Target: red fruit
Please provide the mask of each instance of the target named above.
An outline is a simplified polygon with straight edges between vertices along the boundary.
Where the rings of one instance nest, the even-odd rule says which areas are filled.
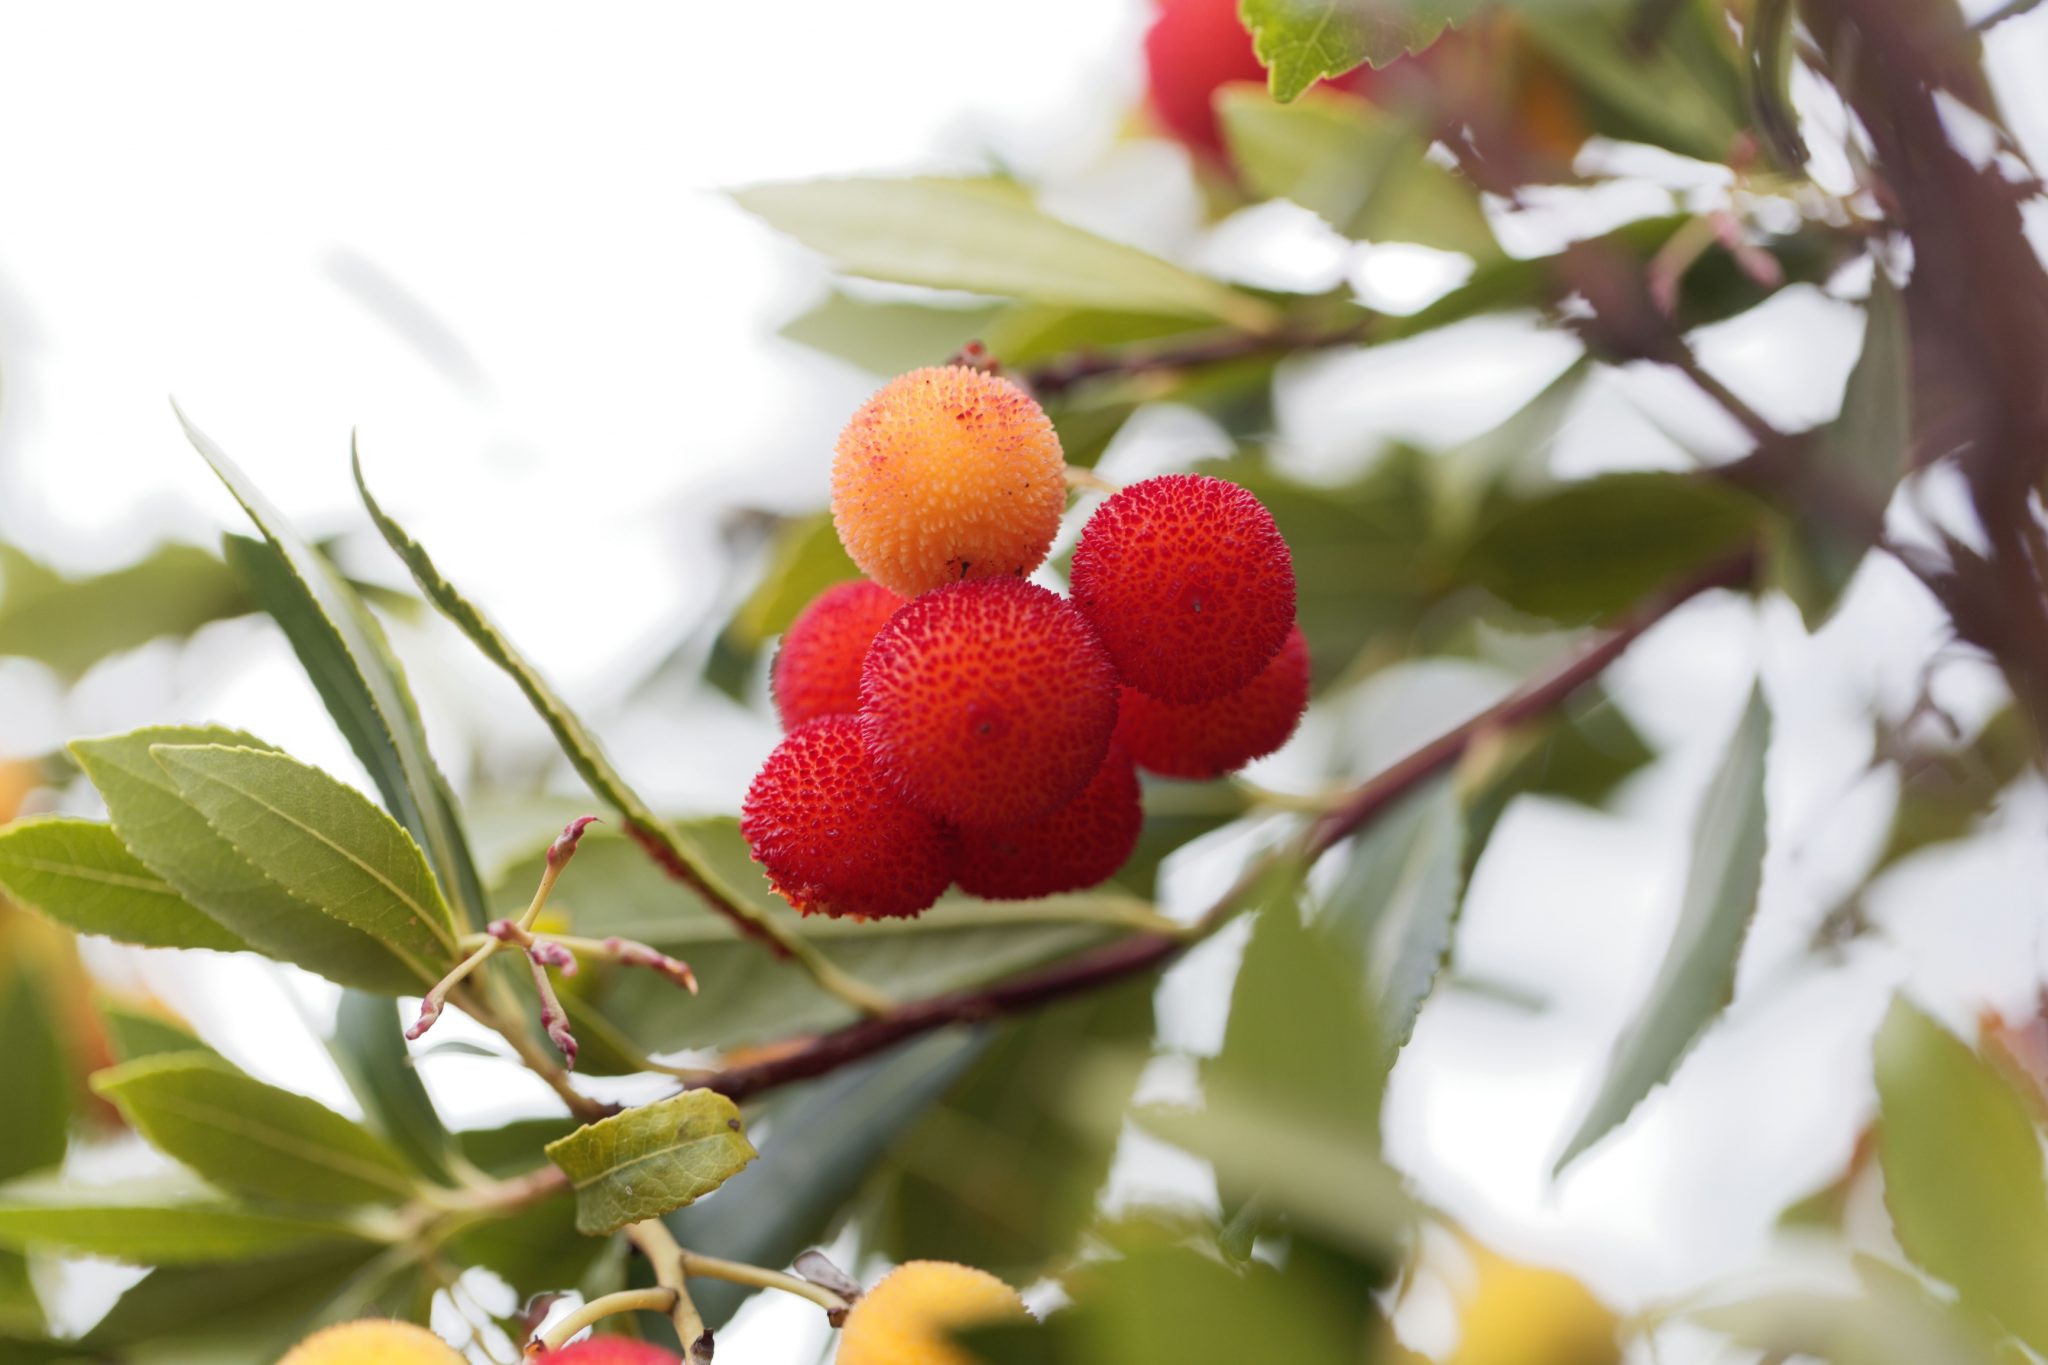
[[[1107,880],[1126,862],[1135,847],[1143,820],[1138,779],[1131,759],[1114,744],[1096,776],[1080,794],[1051,814],[1028,824],[997,829],[970,829],[961,831],[955,874],[960,887],[969,894],[989,899],[1021,900],[1085,889]]]
[[[1116,740],[1142,768],[1163,776],[1196,779],[1218,777],[1279,749],[1294,731],[1306,707],[1309,687],[1309,660],[1305,638],[1297,625],[1290,631],[1280,651],[1258,676],[1239,691],[1205,702],[1178,704],[1161,701],[1128,687],[1124,689]]]
[[[1094,631],[1072,606],[1044,588],[1016,579],[988,579],[952,585],[920,597],[889,620],[869,651],[861,684],[862,730],[883,774],[904,799],[933,817],[963,825],[1008,827],[1048,815],[1081,792],[1100,768],[1116,723],[1117,677]]]
[[[951,851],[947,834],[935,821],[890,796],[862,739],[860,722],[850,715],[818,718],[794,731],[773,751],[749,789],[743,807],[742,830],[756,861],[762,864],[775,891],[799,911],[862,918],[915,916],[931,905],[951,881]]]
[[[876,633],[906,600],[869,580],[856,580],[829,587],[802,610],[785,633],[771,673],[771,691],[786,731],[823,716],[855,713],[858,709],[861,665]]]
[[[1238,16],[1238,0],[1163,0],[1144,41],[1150,105],[1161,123],[1178,140],[1197,151],[1220,157],[1224,147],[1212,101],[1219,86],[1234,81],[1265,82],[1266,74],[1254,51],[1253,40]]]
[[[1072,560],[1073,602],[1094,625],[1126,685],[1165,701],[1191,703],[1222,697],[1247,685],[1277,655],[1295,619],[1295,580],[1290,552],[1270,513],[1249,491],[1218,478],[1176,473],[1129,486],[1103,503],[1086,525]]]
[[[553,1365],[681,1365],[681,1357],[661,1347],[617,1337],[594,1337],[540,1357]]]

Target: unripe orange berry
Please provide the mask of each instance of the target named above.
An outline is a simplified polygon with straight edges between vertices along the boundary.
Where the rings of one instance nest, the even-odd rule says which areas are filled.
[[[1042,587],[1014,578],[956,584],[921,597],[893,617],[876,638],[863,669],[861,725],[880,771],[904,800],[933,817],[965,826],[1009,826],[1047,816],[1078,794],[1099,770],[1115,725],[1118,691],[1115,673],[1095,633],[1071,605]]]
[[[1477,1278],[1460,1311],[1460,1338],[1446,1365],[1616,1365],[1622,1359],[1616,1318],[1581,1282],[1562,1272],[1512,1261],[1482,1249],[1477,1252]]]
[[[1028,899],[1085,889],[1107,880],[1128,860],[1137,842],[1143,822],[1140,788],[1132,761],[1120,748],[1113,746],[1095,778],[1077,796],[1051,814],[1023,825],[994,829],[962,829],[954,876],[963,891],[988,899]]]
[[[762,864],[775,891],[799,911],[860,918],[916,916],[933,903],[951,881],[951,850],[947,833],[935,821],[895,798],[883,784],[853,716],[830,716],[797,728],[773,751],[749,789],[743,807],[742,830],[756,861]]]
[[[1183,704],[1162,701],[1126,686],[1123,690],[1117,734],[1119,742],[1144,769],[1166,777],[1204,779],[1220,776],[1279,749],[1293,733],[1308,703],[1309,657],[1305,639],[1297,624],[1274,659],[1245,687],[1214,700]]]
[[[1031,1317],[1020,1296],[1000,1279],[982,1270],[949,1262],[912,1261],[897,1267],[856,1303],[843,1325],[836,1365],[974,1365],[973,1359],[948,1341],[949,1334],[965,1327],[1011,1321],[1028,1322]]]
[[[681,1365],[681,1358],[673,1352],[657,1346],[620,1337],[592,1337],[540,1358],[550,1365]]]
[[[303,1341],[285,1356],[279,1365],[465,1365],[463,1358],[433,1333],[409,1323],[381,1320],[358,1320],[326,1328]]]
[[[771,689],[779,715],[786,731],[825,715],[852,714],[858,710],[861,667],[874,636],[906,600],[869,580],[854,580],[828,588],[803,609],[784,634],[771,674]]]
[[[1064,457],[1053,426],[1036,401],[1007,379],[957,365],[914,370],[891,381],[855,413],[839,437],[832,479],[833,522],[848,553],[868,577],[909,598],[957,580],[1025,576],[1042,564],[1056,534],[1066,498]]]
[[[1071,575],[1073,602],[1094,625],[1127,686],[1169,702],[1190,703],[1222,697],[1249,684],[1278,653],[1295,619],[1295,579],[1290,552],[1269,511],[1246,488],[1209,476],[1176,473],[1135,483],[1106,500],[1089,519],[1075,551]]]

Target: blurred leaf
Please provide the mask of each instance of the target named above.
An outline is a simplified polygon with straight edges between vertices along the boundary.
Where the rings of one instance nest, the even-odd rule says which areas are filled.
[[[183,1025],[164,1016],[103,998],[97,1002],[98,1012],[117,1061],[130,1061],[142,1057],[178,1052],[215,1052]]]
[[[246,733],[217,726],[156,726],[102,739],[74,741],[69,748],[104,800],[116,832],[135,856],[190,902],[257,951],[342,983],[395,994],[431,984],[372,936],[302,900],[252,866],[183,795],[174,779],[150,754],[154,745],[237,746],[274,752],[273,747]]]
[[[1996,711],[1972,740],[1952,750],[1900,750],[1892,756],[1900,771],[1900,791],[1890,836],[1877,866],[1884,868],[1923,848],[1960,838],[1969,833],[2031,762],[2031,740],[2024,716],[2009,704]]]
[[[1014,303],[1001,309],[980,335],[992,356],[1004,366],[1024,366],[1071,357],[1077,352],[1214,331],[1214,324],[1185,316],[1080,307],[1067,307]]]
[[[98,1354],[139,1342],[157,1346],[221,1332],[224,1325],[246,1329],[267,1325],[286,1341],[298,1334],[292,1327],[333,1294],[340,1285],[375,1254],[373,1247],[355,1243],[341,1243],[218,1263],[156,1269],[126,1291],[101,1320],[83,1337],[78,1346]]]
[[[828,1240],[833,1222],[892,1143],[983,1051],[986,1035],[955,1029],[932,1034],[816,1081],[786,1089],[761,1107],[756,1122],[766,1135],[748,1180],[721,1189],[719,1196],[668,1217],[678,1239],[697,1252],[768,1267],[788,1266],[803,1250]],[[721,1329],[750,1291],[726,1282],[704,1280],[693,1283],[692,1293],[709,1326]]]
[[[281,752],[222,746],[156,745],[150,751],[187,799],[251,866],[307,905],[371,935],[405,961],[419,979],[433,981],[460,956],[449,909],[418,845],[402,827],[354,788]]]
[[[1140,773],[1144,819],[1137,845],[1132,855],[1114,877],[1113,884],[1129,888],[1135,894],[1149,898],[1155,894],[1158,872],[1165,859],[1191,842],[1245,816],[1251,809],[1245,790],[1228,780],[1199,782],[1165,779]]]
[[[864,298],[835,289],[820,303],[780,328],[779,336],[847,362],[878,376],[893,376],[919,367],[943,364],[967,342],[980,337],[999,310],[997,306],[967,307]]]
[[[769,639],[786,631],[799,613],[824,590],[838,583],[862,576],[842,546],[829,512],[788,520],[777,534],[768,567],[757,586],[736,612],[730,627],[748,647],[756,650]]]
[[[754,186],[732,193],[739,205],[824,255],[849,273],[884,280],[1055,304],[1218,319],[1255,330],[1270,328],[1278,316],[1264,302],[1129,246],[1101,237],[1043,213],[1020,186],[1004,181],[921,177],[905,179],[856,178]]]
[[[1499,503],[1525,499],[1556,485],[1548,469],[1551,450],[1581,396],[1594,365],[1584,356],[1572,363],[1532,399],[1497,426],[1458,445],[1436,453],[1430,464],[1431,485],[1442,536],[1447,543],[1461,543],[1488,509]]]
[[[131,854],[108,824],[55,815],[21,820],[0,830],[0,890],[22,905],[35,909],[80,933],[97,934],[146,947],[202,948],[223,951],[241,951],[248,945],[189,904]]]
[[[1911,461],[1910,356],[1904,305],[1879,268],[1866,311],[1866,329],[1862,352],[1848,379],[1840,416],[1823,431],[1784,491],[1786,515],[1778,524],[1773,578],[1799,608],[1809,631],[1823,624],[1864,557],[1882,531],[1886,506]]]
[[[1656,756],[1622,710],[1602,687],[1581,688],[1557,715],[1499,734],[1497,756],[1476,791],[1467,795],[1467,874],[1508,804],[1518,795],[1539,793],[1590,806],[1602,804],[1618,784]]]
[[[602,1119],[546,1146],[546,1154],[569,1178],[577,1196],[577,1229],[589,1236],[604,1236],[632,1222],[658,1217],[695,1202],[738,1173],[758,1155],[745,1135],[737,1107],[726,1096],[697,1088]]]
[[[0,960],[0,1087],[8,1117],[0,1125],[0,1180],[56,1166],[65,1156],[73,1110],[73,1092],[64,1032],[45,987],[27,957]]]
[[[11,546],[0,545],[0,655],[36,659],[68,678],[76,678],[100,660],[164,636],[184,637],[213,621],[248,613],[252,605],[237,578],[219,559],[195,545],[167,544],[125,568],[86,578],[64,578]]]
[[[1346,237],[1377,242],[1412,242],[1485,260],[1501,252],[1471,183],[1424,157],[1429,142],[1402,117],[1351,95],[1312,93],[1292,104],[1276,104],[1266,92],[1251,87],[1225,85],[1214,97],[1233,165],[1253,193],[1265,199],[1284,198],[1314,212]]]
[[[1750,121],[1741,57],[1718,0],[1682,0],[1662,6],[1653,27],[1641,23],[1638,6],[1607,0],[1603,3],[1517,6],[1524,33],[1573,83],[1596,131],[1624,140],[1646,142],[1708,163],[1724,162]]]
[[[163,1181],[148,1181],[125,1187],[74,1186],[52,1181],[28,1181],[0,1187],[0,1245],[19,1250],[56,1250],[141,1264],[177,1264],[249,1257],[353,1235],[345,1225],[288,1213],[240,1207],[215,1199],[194,1199],[189,1191],[168,1191]]]
[[[1378,1019],[1377,1035],[1388,1061],[1407,1041],[1450,948],[1453,926],[1462,902],[1465,822],[1455,784],[1449,776],[1432,780],[1380,815],[1355,839],[1344,874],[1311,921],[1315,931],[1341,944],[1361,964]]]
[[[1644,1001],[1615,1044],[1605,1081],[1553,1169],[1557,1173],[1626,1119],[1655,1088],[1669,1080],[1688,1051],[1732,999],[1740,952],[1756,910],[1766,843],[1765,766],[1771,731],[1770,712],[1760,686],[1753,689],[1720,767],[1708,787],[1696,820],[1691,864],[1677,922],[1662,966]]]
[[[393,1000],[349,989],[343,992],[327,1050],[365,1113],[367,1125],[393,1145],[413,1167],[444,1182],[450,1181],[454,1144],[412,1062]]]
[[[2048,1280],[2048,1176],[2044,1176],[2041,1142],[2025,1103],[1987,1061],[1901,997],[1895,1000],[1874,1042],[1879,1108],[1878,1153],[1885,1180],[1885,1198],[1899,1242],[1921,1268],[1955,1286],[1964,1303],[1994,1316],[2037,1351],[2048,1350],[2048,1298],[2040,1289]]]
[[[415,1188],[400,1157],[383,1141],[314,1100],[255,1080],[212,1054],[163,1054],[124,1063],[93,1076],[94,1089],[110,1099],[149,1142],[222,1188],[253,1196],[314,1205],[392,1202],[409,1197]]]
[[[1127,1109],[1152,1039],[1154,982],[1146,979],[1055,1006],[1027,1018],[1004,1024],[968,1074],[897,1142],[882,1176],[883,1204],[870,1220],[871,1233],[892,1260],[931,1258],[979,1266],[1015,1283],[1032,1283],[1055,1258],[1068,1252],[1091,1217],[1116,1148],[1116,1120]],[[1090,1068],[1089,1101],[1098,1105],[1108,1122],[1072,1123],[1063,1111],[1076,1068]]]
[[[1878,1281],[1866,1272],[1864,1291],[1858,1296],[1786,1292],[1695,1310],[1687,1319],[1730,1337],[1738,1346],[1779,1355],[1829,1361],[1839,1365],[2010,1365],[1963,1314],[1929,1296],[1923,1289],[1899,1276]]]
[[[535,1295],[575,1287],[606,1246],[604,1239],[581,1236],[576,1226],[577,1204],[573,1196],[565,1193],[482,1222],[456,1237],[449,1245],[450,1260],[464,1267],[481,1266],[505,1279],[522,1303]]]
[[[580,1125],[566,1116],[515,1120],[494,1128],[463,1130],[453,1136],[464,1158],[489,1174],[504,1177],[534,1170],[544,1146],[576,1131]]]
[[[1465,571],[1510,606],[1563,621],[1589,621],[1612,615],[1684,573],[1740,548],[1756,531],[1761,507],[1748,497],[1703,477],[1666,473],[1624,473],[1599,476],[1566,485],[1555,492],[1510,508],[1483,530],[1466,559]]]
[[[1801,135],[1791,89],[1797,46],[1794,22],[1797,7],[1789,0],[1760,0],[1745,25],[1745,68],[1749,83],[1752,120],[1782,168],[1796,172],[1805,166],[1810,154]]]
[[[1365,63],[1380,68],[1411,52],[1418,52],[1432,44],[1449,25],[1463,22],[1482,7],[1481,0],[1240,0],[1239,13],[1253,37],[1256,56],[1267,69],[1272,96],[1284,103],[1295,99],[1319,80],[1342,75]]]

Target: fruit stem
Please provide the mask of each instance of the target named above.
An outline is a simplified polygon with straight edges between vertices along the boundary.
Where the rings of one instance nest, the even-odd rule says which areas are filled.
[[[544,1359],[549,1353],[560,1349],[578,1333],[606,1317],[622,1313],[638,1311],[673,1312],[680,1296],[678,1290],[664,1286],[656,1288],[626,1290],[604,1295],[586,1303],[531,1340],[525,1348],[526,1359]]]
[[[991,927],[1013,925],[1060,923],[1096,924],[1126,928],[1176,938],[1190,936],[1191,927],[1160,913],[1149,903],[1136,898],[1099,897],[1032,903],[999,903],[976,907],[975,922],[977,926]]]
[[[668,1309],[680,1342],[685,1345],[691,1365],[703,1365],[712,1358],[713,1335],[706,1327],[687,1289],[688,1255],[675,1240],[665,1224],[657,1218],[629,1225],[625,1230],[627,1237],[648,1259],[659,1284],[673,1293],[673,1300]]]
[[[1064,471],[1065,482],[1070,488],[1096,491],[1113,495],[1121,490],[1121,486],[1098,475],[1093,470],[1068,464]]]
[[[683,1250],[681,1254],[683,1267],[687,1273],[701,1278],[716,1279],[752,1287],[775,1289],[801,1297],[823,1308],[833,1318],[835,1327],[851,1306],[843,1296],[823,1286],[784,1272],[703,1255]]]

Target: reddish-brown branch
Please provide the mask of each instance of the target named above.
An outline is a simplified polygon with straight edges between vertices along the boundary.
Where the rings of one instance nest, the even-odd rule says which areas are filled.
[[[1025,1011],[1163,966],[1186,948],[1190,939],[1141,932],[1048,966],[979,988],[951,992],[917,1001],[817,1037],[791,1051],[721,1072],[705,1084],[738,1101],[791,1082],[821,1076],[913,1037],[950,1025],[976,1022]],[[1378,813],[1430,777],[1450,768],[1478,739],[1540,717],[1596,678],[1640,636],[1686,601],[1707,590],[1746,583],[1753,571],[1748,554],[1722,563],[1644,602],[1554,672],[1516,691],[1500,703],[1431,742],[1363,784],[1311,830],[1306,847],[1313,858],[1370,822]],[[1204,921],[1212,924],[1238,907],[1242,885],[1220,899]]]
[[[1372,322],[1368,320],[1338,328],[1321,330],[1283,329],[1266,333],[1233,331],[1173,345],[1132,347],[1115,351],[1082,350],[1049,362],[1020,370],[1017,376],[1040,398],[1056,397],[1085,382],[1100,378],[1171,372],[1246,359],[1328,349],[1364,341]]]

